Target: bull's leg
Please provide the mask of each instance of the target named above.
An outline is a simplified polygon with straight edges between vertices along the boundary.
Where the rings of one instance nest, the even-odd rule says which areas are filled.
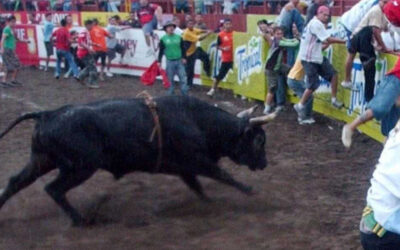
[[[207,168],[207,171],[202,172],[202,175],[206,176],[213,179],[221,182],[227,185],[233,186],[244,193],[248,195],[252,194],[252,187],[241,183],[237,181],[228,173],[222,169],[221,169],[217,166],[213,166],[209,168]]]
[[[209,198],[204,194],[203,189],[201,185],[195,175],[189,174],[182,174],[181,176],[182,180],[186,183],[189,188],[196,192],[197,195],[203,200],[209,200]]]
[[[47,173],[55,168],[54,166],[50,165],[45,161],[41,161],[37,158],[31,158],[30,162],[28,163],[20,173],[10,178],[9,182],[7,186],[1,194],[0,197],[0,209],[4,205],[6,201],[21,190],[33,183],[36,179]]]
[[[52,182],[45,186],[45,190],[72,220],[74,226],[84,225],[86,222],[74,207],[72,207],[66,197],[66,193],[71,189],[81,184],[85,181],[92,176],[95,170],[90,171],[79,172],[60,172],[59,176]]]

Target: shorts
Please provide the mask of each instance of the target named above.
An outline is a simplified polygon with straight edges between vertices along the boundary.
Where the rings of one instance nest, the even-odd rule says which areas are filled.
[[[233,62],[222,62],[221,67],[217,76],[216,75],[216,80],[219,81],[223,80],[229,71],[233,66]]]
[[[53,44],[50,40],[49,42],[44,42],[47,56],[48,57],[52,56],[54,53]]]
[[[3,54],[3,63],[7,71],[11,71],[19,69],[21,65],[20,66],[20,62],[14,50],[5,48]]]
[[[149,22],[142,25],[142,29],[145,35],[153,35],[153,31],[157,28],[157,18],[154,16],[152,20],[152,21]]]
[[[283,63],[278,71],[268,70],[268,68],[265,72],[266,76],[266,82],[268,86],[268,92],[274,94],[275,94],[278,88],[279,80],[280,77],[282,76],[286,76],[288,73],[290,69],[290,66],[284,64]]]
[[[113,48],[108,48],[107,55],[110,60],[112,60],[116,57],[116,53],[123,54],[125,51],[125,47],[120,44],[118,44]]]
[[[375,119],[380,120],[384,119],[388,115],[390,115],[390,112],[395,104],[397,99],[400,95],[400,79],[393,75],[388,75],[383,78],[381,84],[377,90],[376,94],[367,105],[367,109],[371,109],[373,111],[373,115]]]
[[[348,49],[350,48],[350,44],[352,32],[349,30],[342,24],[343,25],[341,25],[344,30],[345,30],[346,34],[346,48]]]
[[[362,29],[351,38],[349,46],[347,48],[349,53],[354,54],[358,52],[361,54],[371,54],[371,51],[374,52],[374,49],[372,43],[373,35],[373,31],[372,27],[369,26]]]
[[[97,64],[98,59],[100,58],[101,60],[101,64],[103,67],[106,66],[106,61],[107,53],[103,51],[97,51],[94,56],[94,59]]]
[[[322,64],[319,64],[311,62],[302,61],[302,63],[305,73],[306,77],[306,81],[305,81],[307,90],[308,89],[315,90],[319,87],[320,83],[319,75],[323,78],[328,81],[331,81],[332,79],[337,73],[336,71],[330,63],[327,58],[324,57],[323,60]]]

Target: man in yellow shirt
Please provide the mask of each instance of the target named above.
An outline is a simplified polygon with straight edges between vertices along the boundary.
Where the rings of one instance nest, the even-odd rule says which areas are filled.
[[[187,84],[190,88],[193,83],[195,63],[198,58],[203,62],[203,69],[209,77],[211,74],[210,62],[208,54],[201,48],[197,47],[197,43],[207,37],[212,31],[207,31],[199,29],[194,28],[194,20],[191,19],[187,21],[187,27],[183,32],[182,36],[186,50],[187,61],[186,66],[187,80]]]
[[[305,73],[300,59],[297,59],[295,63],[289,72],[287,79],[287,83],[290,88],[294,91],[297,97],[301,98],[306,88],[305,86],[304,77]],[[313,96],[312,96],[306,101],[305,106],[305,116],[304,118],[298,117],[298,121],[300,125],[312,124],[316,122],[315,121],[312,117],[313,100]]]

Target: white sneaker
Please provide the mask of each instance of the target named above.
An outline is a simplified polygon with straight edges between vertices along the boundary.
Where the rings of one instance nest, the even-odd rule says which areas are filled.
[[[106,72],[106,76],[109,77],[113,77],[113,74],[110,72]]]
[[[65,74],[64,75],[64,79],[68,79],[70,75],[70,71],[69,71]]]
[[[301,119],[305,119],[306,115],[305,112],[305,108],[304,106],[300,106],[300,104],[298,103],[294,105],[294,108],[297,113],[299,118]]]
[[[341,86],[348,89],[352,89],[353,87],[353,86],[352,82],[348,81],[343,81],[341,84]]]
[[[282,105],[278,105],[275,109],[276,112],[280,112],[284,110],[284,106]]]
[[[264,109],[263,113],[266,115],[270,114],[272,110],[272,107],[271,106],[266,104]]]
[[[336,108],[339,109],[341,109],[344,105],[344,104],[336,99],[335,100],[331,100],[331,105]]]
[[[298,118],[298,123],[301,125],[310,125],[315,123],[315,122],[314,118],[310,117],[306,117],[308,118],[303,118],[305,119]]]
[[[352,138],[353,132],[349,127],[349,125],[345,125],[343,128],[342,133],[342,141],[343,145],[347,148],[351,148],[350,147],[352,143]]]
[[[207,92],[207,95],[211,97],[214,96],[215,92],[215,90],[216,89],[212,88]]]

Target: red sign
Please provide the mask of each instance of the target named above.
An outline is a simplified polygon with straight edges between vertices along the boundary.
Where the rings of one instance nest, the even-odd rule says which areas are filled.
[[[78,26],[81,25],[81,16],[79,12],[52,12],[52,22],[55,24],[59,24],[62,19],[69,15],[72,17],[72,21],[74,26]],[[49,12],[33,12],[27,14],[28,24],[41,24],[45,18],[45,15]]]
[[[16,51],[17,54],[22,64],[27,65],[39,65],[38,47],[37,43],[36,28],[34,25],[17,25],[14,27],[14,31],[16,36],[19,40],[27,41],[28,39],[29,43],[19,42],[17,42]]]

